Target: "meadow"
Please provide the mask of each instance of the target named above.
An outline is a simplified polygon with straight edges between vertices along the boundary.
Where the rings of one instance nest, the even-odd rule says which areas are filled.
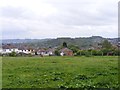
[[[116,56],[99,56],[87,57],[83,56],[79,57],[76,56],[72,57],[63,56],[63,57],[56,56],[52,56],[50,57],[3,57],[2,60],[2,87],[5,88],[118,88],[118,57]]]

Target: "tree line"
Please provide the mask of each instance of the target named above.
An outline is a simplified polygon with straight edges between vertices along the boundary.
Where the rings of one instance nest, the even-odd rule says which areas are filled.
[[[106,56],[111,55],[112,56],[116,56],[120,55],[120,51],[117,46],[113,46],[107,39],[105,40],[100,44],[101,48],[99,49],[87,49],[83,50],[81,49],[76,45],[67,45],[66,41],[65,43],[64,41],[63,44],[60,48],[57,48],[59,49],[55,51],[55,54],[58,55],[59,55],[59,54],[58,50],[61,48],[66,47],[72,50],[74,54],[74,56]]]

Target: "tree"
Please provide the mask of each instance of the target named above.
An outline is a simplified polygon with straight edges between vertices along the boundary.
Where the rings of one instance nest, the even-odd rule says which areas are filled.
[[[94,54],[96,57],[97,53],[97,50],[93,50],[91,51],[93,56]]]
[[[108,51],[109,52],[112,50],[105,48],[104,47],[101,51],[103,52],[103,55],[108,55]]]
[[[109,42],[108,41],[107,39],[103,41],[102,45],[102,49],[103,55],[108,55],[108,53],[112,51],[112,47],[113,48],[111,43]]]
[[[55,55],[60,56],[60,54],[59,50],[55,50]]]
[[[86,57],[90,57],[91,55],[91,51],[87,50],[86,49],[85,54]]]
[[[81,55],[85,55],[86,54],[86,50],[82,50],[81,53]]]
[[[16,55],[17,57],[16,51],[15,53],[14,51],[10,53],[9,56],[15,57]]]
[[[80,50],[78,46],[76,45],[70,45],[67,47],[73,51],[73,53],[76,53],[76,55],[79,50]]]
[[[97,50],[97,55],[99,56],[103,56],[103,52],[101,50]]]
[[[119,49],[115,49],[114,51],[113,49],[113,54],[117,56],[119,56],[120,54],[120,50]]]
[[[77,54],[78,57],[80,55],[81,57],[82,53],[82,50],[78,50],[76,54]]]
[[[65,42],[63,42],[63,47],[67,47],[67,43]]]
[[[109,49],[113,48],[112,47],[112,44],[109,42],[108,42],[107,38],[106,40],[104,40],[102,44],[102,48]]]

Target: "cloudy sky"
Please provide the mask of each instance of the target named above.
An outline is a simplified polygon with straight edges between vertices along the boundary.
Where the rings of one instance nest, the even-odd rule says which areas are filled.
[[[5,39],[9,39],[16,38],[14,39],[27,38],[33,39],[37,38],[41,39],[46,38],[67,37],[85,37],[94,36],[113,37],[118,37],[118,24],[117,26],[118,20],[118,0],[0,0],[0,13],[1,11],[0,18],[0,32],[2,32],[2,34],[0,37],[1,38]]]

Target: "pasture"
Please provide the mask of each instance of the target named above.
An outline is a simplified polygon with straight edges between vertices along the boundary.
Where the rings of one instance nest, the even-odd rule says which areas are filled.
[[[69,57],[65,56],[61,57],[57,56],[53,56],[49,57],[3,57],[2,60],[2,82],[3,88],[118,88],[118,57],[116,56],[105,56],[87,57],[81,56],[83,57]]]

